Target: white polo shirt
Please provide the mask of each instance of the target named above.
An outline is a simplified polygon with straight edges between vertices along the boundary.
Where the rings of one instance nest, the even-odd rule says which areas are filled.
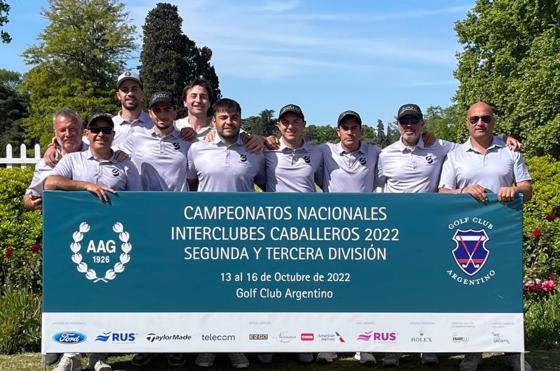
[[[121,148],[131,155],[131,159],[136,166],[140,174],[143,190],[148,191],[189,191],[187,180],[187,153],[190,147],[191,143],[187,142],[180,138],[180,133],[175,129],[165,137],[161,137],[157,135],[154,128],[146,129],[138,127],[133,127],[129,133],[126,141]]]
[[[35,166],[33,177],[31,182],[29,186],[26,190],[25,194],[30,194],[33,196],[42,196],[43,190],[44,192],[43,185],[44,181],[48,176],[52,174],[54,167],[49,166],[45,162],[43,158]],[[82,143],[82,147],[81,150],[85,150],[89,148],[89,147],[86,143]]]
[[[198,187],[198,191],[205,192],[254,192],[254,183],[261,184],[265,184],[264,160],[264,155],[261,153],[254,154],[247,151],[241,137],[238,138],[237,142],[231,145],[227,145],[223,143],[218,134],[212,142],[198,141],[192,144],[188,153],[188,179],[198,179],[199,183]]]
[[[150,117],[148,113],[144,111],[142,111],[137,119],[132,122],[129,122],[123,119],[120,112],[113,117],[114,129],[115,133],[112,144],[112,148],[119,149],[122,144],[126,141],[127,135],[130,129],[134,127],[141,127],[147,129],[153,129],[153,124]]]
[[[472,147],[470,138],[456,149],[448,154],[447,158],[444,164],[439,184],[439,188],[457,189],[477,184],[497,194],[501,187],[508,187],[518,182],[531,180],[530,174],[526,165],[520,152],[515,152],[505,146],[503,142],[495,136],[493,141],[485,154],[482,154]]]
[[[132,191],[141,191],[142,188],[138,171],[133,163],[129,160],[118,162],[114,159],[114,155],[108,160],[98,161],[93,155],[89,149],[83,151],[66,154],[59,162],[54,169],[51,175],[58,175],[63,176],[72,180],[85,181],[97,184],[102,184],[117,191],[129,190]]]
[[[202,127],[196,131],[196,138],[199,140],[203,139],[206,135],[215,129],[214,125],[210,122],[208,126]],[[179,131],[184,128],[192,128],[192,124],[191,126],[189,119],[189,116],[179,119],[174,122],[174,127]]]
[[[382,150],[379,156],[378,167],[378,186],[383,187],[383,191],[387,193],[412,193],[437,192],[438,188],[438,181],[444,159],[448,153],[459,145],[454,143],[439,139],[431,147],[425,147],[421,136],[416,146],[408,147],[400,139]]]
[[[346,152],[340,143],[333,144],[329,143],[322,144],[320,148],[323,154],[324,167],[323,174],[323,192],[373,192],[376,184],[378,156],[381,151],[377,146],[369,143],[361,142],[358,150],[351,152]]]
[[[278,150],[271,150],[265,149],[264,154],[265,158],[266,176],[266,192],[316,192],[315,183],[322,184],[322,175],[323,159],[321,151],[318,146],[304,142],[299,148],[293,149],[287,146],[284,140],[281,138]]]

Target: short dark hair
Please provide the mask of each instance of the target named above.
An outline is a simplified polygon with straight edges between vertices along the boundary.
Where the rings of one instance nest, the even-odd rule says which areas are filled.
[[[226,111],[237,111],[241,116],[241,107],[238,102],[232,99],[226,98],[221,98],[212,105],[212,110],[214,113]]]
[[[211,105],[213,102],[213,92],[211,84],[206,79],[202,78],[197,78],[186,85],[183,90],[181,98],[183,102],[186,98],[187,91],[191,89],[196,86],[200,86],[204,88],[207,92],[209,99]]]

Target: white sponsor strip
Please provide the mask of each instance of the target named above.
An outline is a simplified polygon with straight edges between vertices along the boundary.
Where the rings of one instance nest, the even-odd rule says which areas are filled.
[[[349,352],[353,351],[392,352],[524,352],[523,315],[518,313],[280,313],[43,313],[42,353],[69,352],[186,352],[313,352],[326,351]]]

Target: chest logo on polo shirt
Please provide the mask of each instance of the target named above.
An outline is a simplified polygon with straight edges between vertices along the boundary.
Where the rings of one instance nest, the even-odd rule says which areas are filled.
[[[117,250],[117,245],[113,239],[95,239],[83,240],[92,227],[86,222],[82,222],[72,236],[73,241],[70,245],[70,249],[72,253],[71,260],[76,266],[78,272],[83,273],[86,279],[94,283],[101,282],[108,283],[116,278],[118,274],[123,272],[126,264],[130,261],[130,255],[132,248],[129,233],[125,231],[122,223],[118,222],[114,223],[111,230],[116,234],[121,243],[120,246],[121,254]],[[103,268],[109,266],[101,277],[99,277],[95,268],[103,266]],[[82,240],[86,246],[84,253],[80,253]],[[113,261],[117,261],[112,266]]]
[[[171,143],[173,144],[175,150],[179,150],[180,148],[180,147],[179,143],[175,142]]]
[[[246,162],[247,160],[247,155],[243,154],[240,154],[240,162]]]
[[[433,159],[432,155],[429,154],[425,156],[425,159],[428,164],[432,164],[433,163]]]
[[[309,164],[311,161],[311,159],[309,155],[305,155],[303,158],[306,163]]]
[[[119,169],[115,168],[112,168],[111,171],[113,175],[113,176],[117,177],[121,174],[120,173]]]
[[[358,161],[359,161],[360,164],[365,166],[367,163],[367,159],[364,157],[360,157]]]

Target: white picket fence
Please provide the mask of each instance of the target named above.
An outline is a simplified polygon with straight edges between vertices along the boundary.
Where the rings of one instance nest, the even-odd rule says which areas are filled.
[[[39,144],[34,144],[34,157],[30,158],[27,157],[27,148],[24,143],[20,145],[20,153],[19,157],[13,157],[13,148],[11,144],[6,144],[6,157],[0,157],[0,167],[4,166],[8,168],[12,168],[12,166],[16,166],[25,167],[29,164],[30,165],[34,165],[41,160],[41,153]]]

